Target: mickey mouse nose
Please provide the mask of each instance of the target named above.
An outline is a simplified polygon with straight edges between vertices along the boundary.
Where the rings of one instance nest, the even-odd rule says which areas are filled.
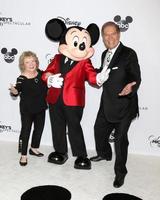
[[[82,52],[85,48],[85,43],[84,42],[79,45],[79,48]]]

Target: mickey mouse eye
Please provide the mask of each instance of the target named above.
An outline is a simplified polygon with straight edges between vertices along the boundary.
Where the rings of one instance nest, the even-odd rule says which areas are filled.
[[[87,39],[88,38],[84,37],[82,43],[83,41],[86,45],[87,42]]]
[[[73,44],[76,48],[78,45],[79,39],[76,35],[73,39]]]

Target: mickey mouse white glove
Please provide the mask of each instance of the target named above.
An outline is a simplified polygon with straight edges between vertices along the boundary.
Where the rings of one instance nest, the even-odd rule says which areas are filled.
[[[53,75],[49,76],[47,80],[47,85],[49,89],[51,86],[55,88],[61,88],[63,84],[63,79],[64,81],[63,77],[59,77],[62,75],[60,73]]]
[[[107,81],[108,77],[109,79],[110,68],[109,70],[108,66],[104,66],[101,72],[97,74],[96,78],[97,84],[98,86],[102,86],[105,81]]]

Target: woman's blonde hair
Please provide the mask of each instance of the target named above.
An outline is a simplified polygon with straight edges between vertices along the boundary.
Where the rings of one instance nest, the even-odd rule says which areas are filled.
[[[34,58],[37,65],[37,69],[39,66],[39,61],[37,56],[34,52],[30,51],[24,51],[19,58],[19,67],[22,73],[24,70],[24,59],[27,57],[33,57]]]

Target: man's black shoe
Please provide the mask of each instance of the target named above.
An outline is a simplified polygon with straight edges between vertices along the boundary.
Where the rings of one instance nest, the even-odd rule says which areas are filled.
[[[91,157],[90,160],[94,162],[97,162],[103,160],[111,161],[111,158],[104,157],[97,155],[98,156]]]
[[[124,183],[124,178],[126,177],[121,177],[121,178],[117,176],[116,176],[114,181],[113,184],[114,187],[117,188],[121,187]]]
[[[53,152],[49,154],[48,158],[48,162],[61,165],[65,163],[67,161],[68,157],[67,152],[66,154],[62,154],[57,152]]]

